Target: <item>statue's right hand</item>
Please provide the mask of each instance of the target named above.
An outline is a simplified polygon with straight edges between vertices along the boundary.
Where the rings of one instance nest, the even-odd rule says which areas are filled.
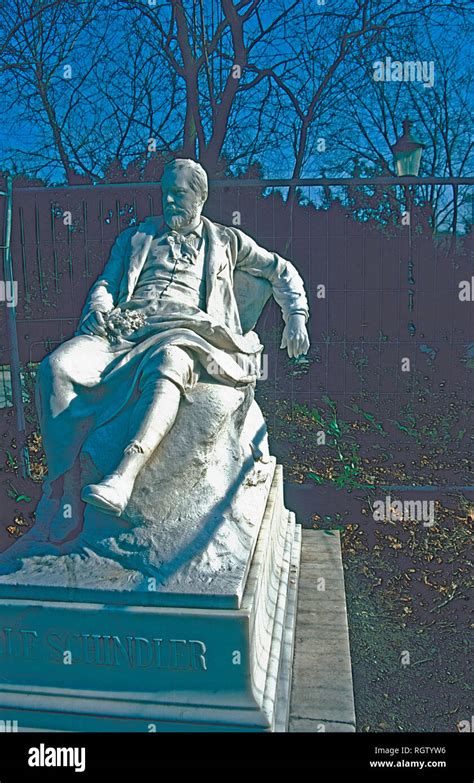
[[[97,335],[103,337],[107,337],[107,334],[104,317],[102,312],[97,310],[92,312],[83,323],[80,329],[83,333],[91,335]]]

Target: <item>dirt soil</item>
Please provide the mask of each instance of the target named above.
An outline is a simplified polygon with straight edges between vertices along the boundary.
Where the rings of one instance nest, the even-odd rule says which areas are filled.
[[[336,402],[327,397],[312,408],[276,398],[261,385],[258,398],[268,422],[272,452],[284,466],[287,506],[293,509],[304,527],[340,531],[345,576],[358,731],[372,732],[383,731],[460,731],[473,713],[469,645],[473,626],[468,599],[472,584],[472,538],[474,523],[474,493],[467,487],[472,484],[471,447],[465,428],[468,404],[457,396],[452,406],[440,397],[438,409],[431,395],[431,404],[417,408],[416,418],[409,412],[400,410],[396,425],[388,421],[382,409],[362,407],[360,399],[351,406],[353,414],[342,416]],[[434,504],[434,524],[396,517],[377,522],[373,520],[374,502],[389,495],[394,500],[430,499]],[[320,431],[334,435],[318,446],[317,439]]]

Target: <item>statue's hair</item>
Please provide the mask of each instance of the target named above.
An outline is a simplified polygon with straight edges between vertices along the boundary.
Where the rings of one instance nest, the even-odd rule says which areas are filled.
[[[181,169],[190,170],[190,186],[200,197],[204,201],[206,201],[208,194],[208,179],[206,171],[200,164],[193,160],[188,158],[176,158],[167,163],[164,169],[163,177],[174,169]]]

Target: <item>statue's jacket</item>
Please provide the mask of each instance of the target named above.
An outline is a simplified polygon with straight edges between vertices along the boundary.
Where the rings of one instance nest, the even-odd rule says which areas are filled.
[[[206,263],[206,310],[211,319],[233,332],[236,343],[243,352],[253,352],[256,346],[254,332],[249,332],[244,336],[234,289],[234,273],[237,269],[256,278],[266,280],[271,286],[271,292],[281,309],[285,324],[292,312],[304,313],[307,320],[309,313],[303,282],[295,267],[276,253],[270,252],[259,246],[253,239],[237,228],[223,226],[212,222],[203,216],[202,220],[208,237],[209,247]],[[163,230],[163,218],[159,216],[146,218],[139,226],[125,229],[116,240],[104,270],[91,289],[81,315],[80,325],[94,309],[108,309],[127,302],[131,299],[150,248],[153,237]]]
[[[119,306],[120,310],[138,306],[134,293],[154,237],[165,229],[163,217],[148,217],[137,226],[126,229],[117,237],[103,271],[91,288],[80,317],[75,336],[69,343],[75,350],[74,341],[80,338],[81,348],[74,361],[66,361],[77,396],[73,405],[56,417],[49,403],[48,385],[38,372],[37,401],[41,428],[48,457],[50,479],[70,468],[87,434],[83,424],[79,427],[77,422],[94,421],[94,429],[113,418],[132,398],[137,389],[143,369],[164,346],[173,344],[189,349],[202,367],[219,382],[229,385],[254,384],[260,373],[260,360],[263,347],[253,329],[267,299],[273,295],[281,309],[285,324],[292,313],[300,313],[309,318],[308,305],[302,278],[291,263],[277,254],[266,250],[238,228],[222,226],[202,217],[206,239],[206,311],[177,302],[168,302],[147,316],[147,324],[116,344],[109,344],[105,338],[83,334],[80,328],[94,310],[107,312]],[[65,362],[55,362],[61,353],[67,357],[68,342],[48,356],[49,367],[61,364],[61,372],[65,372]],[[200,373],[191,371],[181,391],[185,397],[199,379]],[[63,449],[56,465],[53,454],[59,452],[54,446],[58,438],[67,445],[68,457]],[[91,370],[92,364],[87,358],[92,349],[99,358],[100,373]]]
[[[242,383],[256,381],[260,371],[260,355],[263,348],[256,333],[252,330],[268,297],[272,294],[280,307],[285,324],[292,313],[304,314],[306,321],[309,317],[308,306],[303,281],[293,264],[280,256],[261,247],[250,237],[237,228],[222,226],[202,217],[207,240],[207,252],[205,260],[206,280],[206,312],[180,303],[160,307],[157,313],[148,317],[148,328],[142,329],[116,350],[126,352],[140,346],[141,353],[147,344],[156,348],[172,343],[193,349],[207,370],[213,367],[217,369],[218,380],[224,383]],[[146,218],[139,226],[126,229],[119,236],[113,245],[109,259],[102,273],[91,288],[81,315],[77,335],[82,324],[95,309],[110,311],[114,307],[126,308],[134,305],[134,292],[151,246],[153,238],[165,229],[163,218],[159,216]],[[121,364],[117,356],[117,368]],[[193,386],[191,378],[188,388]]]

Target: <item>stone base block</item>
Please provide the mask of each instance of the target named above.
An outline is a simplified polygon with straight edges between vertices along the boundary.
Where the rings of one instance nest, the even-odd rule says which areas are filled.
[[[74,731],[283,731],[287,728],[301,531],[284,505],[282,468],[276,466],[239,608],[112,604],[97,600],[55,600],[48,598],[15,597],[14,584],[10,595],[4,582],[0,610],[0,720],[17,720],[20,730],[44,729]]]

